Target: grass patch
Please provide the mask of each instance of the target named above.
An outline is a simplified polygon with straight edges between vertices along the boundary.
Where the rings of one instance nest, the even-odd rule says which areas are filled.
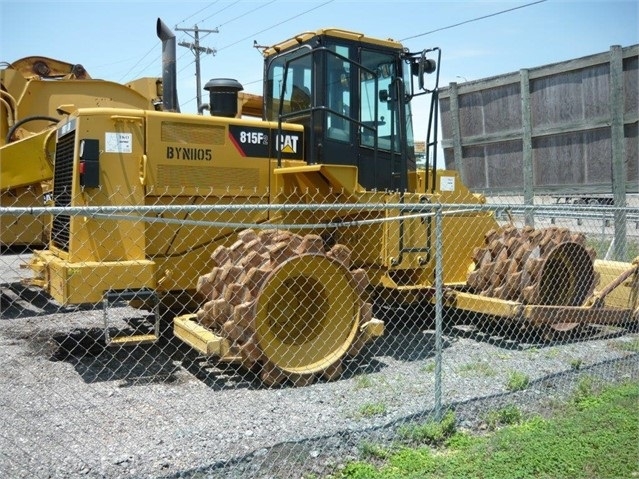
[[[436,367],[436,363],[433,361],[429,361],[421,368],[421,372],[428,373],[432,373],[435,371]]]
[[[372,387],[373,383],[373,382],[372,378],[368,375],[362,375],[357,378],[355,388],[358,389],[363,389]]]
[[[489,430],[493,431],[503,426],[518,424],[522,421],[523,415],[517,406],[513,405],[509,405],[496,411],[491,411],[485,415],[484,420]]]
[[[436,446],[441,444],[456,432],[456,421],[454,412],[448,411],[444,416],[440,422],[434,420],[430,420],[422,424],[414,425],[409,425],[403,426],[398,429],[398,434],[400,438],[414,444],[427,444]]]
[[[528,375],[521,373],[517,371],[512,371],[509,375],[507,381],[506,386],[509,391],[518,391],[526,389],[530,385],[530,380]]]
[[[639,477],[639,447],[637,440],[639,433],[639,381],[599,390],[600,386],[590,378],[584,378],[578,387],[574,398],[566,404],[550,419],[534,418],[506,426],[487,436],[476,437],[454,431],[454,415],[448,415],[440,425],[442,429],[438,434],[431,422],[427,434],[419,435],[413,427],[410,439],[428,439],[426,447],[423,443],[411,448],[404,446],[391,452],[385,451],[386,458],[374,456],[379,466],[366,461],[348,463],[343,470],[333,477],[341,479],[442,479],[463,478],[508,479],[512,478],[529,479],[545,478],[564,479],[574,478],[587,479]],[[497,418],[515,422],[520,415],[515,407],[507,407],[497,413]],[[432,438],[438,438],[434,443],[440,447],[433,448]],[[448,440],[440,440],[447,435]]]
[[[482,361],[478,361],[464,364],[460,366],[459,371],[462,375],[466,375],[466,376],[474,374],[490,377],[497,375],[495,371],[488,363]]]
[[[358,416],[362,418],[367,418],[379,415],[385,414],[387,410],[387,406],[384,403],[378,402],[374,403],[367,403],[361,406],[358,411]]]

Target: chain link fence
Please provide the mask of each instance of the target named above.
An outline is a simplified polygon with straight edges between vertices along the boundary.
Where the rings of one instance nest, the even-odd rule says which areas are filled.
[[[364,456],[374,448],[411,445],[425,422],[453,417],[457,427],[477,431],[494,425],[495,412],[513,406],[524,414],[540,413],[552,403],[569,397],[585,377],[608,383],[639,379],[638,303],[639,203],[624,208],[556,203],[552,198],[537,198],[535,206],[524,206],[520,198],[490,198],[486,203],[471,195],[468,203],[446,203],[382,192],[357,196],[305,188],[274,196],[249,190],[219,195],[200,191],[183,197],[176,191],[148,195],[145,206],[127,206],[141,201],[118,190],[109,197],[108,207],[33,207],[20,197],[0,208],[2,226],[0,355],[0,474],[4,477],[221,477],[292,478],[337,477],[346,463]]]

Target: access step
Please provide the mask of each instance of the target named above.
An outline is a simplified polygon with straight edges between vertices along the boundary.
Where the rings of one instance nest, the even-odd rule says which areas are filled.
[[[110,290],[105,293],[103,299],[103,313],[106,345],[115,347],[153,343],[159,339],[160,333],[160,314],[159,299],[155,291],[147,289],[128,289],[124,290]],[[133,301],[137,300],[152,304],[152,309],[155,320],[152,334],[124,334],[111,337],[109,330],[109,309],[116,303]]]

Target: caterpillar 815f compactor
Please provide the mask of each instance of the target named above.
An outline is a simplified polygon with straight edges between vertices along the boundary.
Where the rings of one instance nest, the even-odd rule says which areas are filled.
[[[161,80],[157,78],[142,78],[125,85],[92,78],[82,65],[69,63],[49,58],[33,56],[21,59],[7,65],[0,70],[0,197],[2,207],[21,207],[42,206],[50,191],[50,183],[53,177],[53,160],[55,148],[55,126],[65,115],[78,108],[89,107],[110,107],[152,110],[156,106],[161,106]],[[22,216],[4,220],[0,231],[0,246],[41,245],[46,243],[44,217],[37,218]]]
[[[455,172],[416,166],[410,101],[421,93],[434,93],[430,119],[435,120],[439,49],[410,53],[399,43],[332,28],[305,33],[264,50],[264,97],[237,98],[242,86],[232,79],[212,79],[205,88],[211,92],[210,116],[176,113],[176,94],[165,87],[175,83],[175,36],[159,19],[156,32],[163,41],[164,111],[96,107],[75,109],[55,130],[54,207],[48,249],[36,252],[29,265],[35,274],[30,283],[41,287],[62,304],[111,302],[117,298],[161,300],[189,292],[200,297],[199,311],[174,318],[174,334],[203,354],[244,362],[270,384],[289,379],[298,385],[339,376],[344,358],[356,355],[367,340],[383,334],[384,323],[373,316],[373,304],[432,302],[435,280],[435,221],[425,213],[435,204],[481,204],[484,199],[467,191]],[[442,227],[441,273],[447,307],[560,328],[596,317],[609,321],[627,321],[636,309],[636,266],[616,265],[621,280],[601,274],[582,235],[559,229],[544,230],[500,228],[491,213],[471,208],[444,216]],[[153,339],[156,334],[109,338],[114,345]],[[120,207],[115,214],[100,213],[103,207]],[[425,78],[434,78],[434,88],[425,88]],[[313,210],[295,207],[306,204],[316,205]],[[605,294],[594,293],[603,284]]]

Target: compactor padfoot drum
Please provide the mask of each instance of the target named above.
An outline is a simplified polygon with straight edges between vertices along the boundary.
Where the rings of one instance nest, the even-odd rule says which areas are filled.
[[[306,385],[321,377],[328,380],[336,378],[342,373],[342,358],[357,355],[368,337],[364,325],[372,321],[372,305],[363,299],[368,282],[366,272],[361,269],[350,270],[350,250],[339,243],[326,252],[324,240],[319,236],[311,234],[303,236],[286,231],[268,230],[257,233],[252,230],[244,230],[238,235],[239,239],[231,247],[220,246],[211,254],[216,266],[198,280],[198,292],[207,300],[197,314],[199,323],[227,340],[246,367],[257,370],[265,384],[274,385],[290,379],[295,385]]]

